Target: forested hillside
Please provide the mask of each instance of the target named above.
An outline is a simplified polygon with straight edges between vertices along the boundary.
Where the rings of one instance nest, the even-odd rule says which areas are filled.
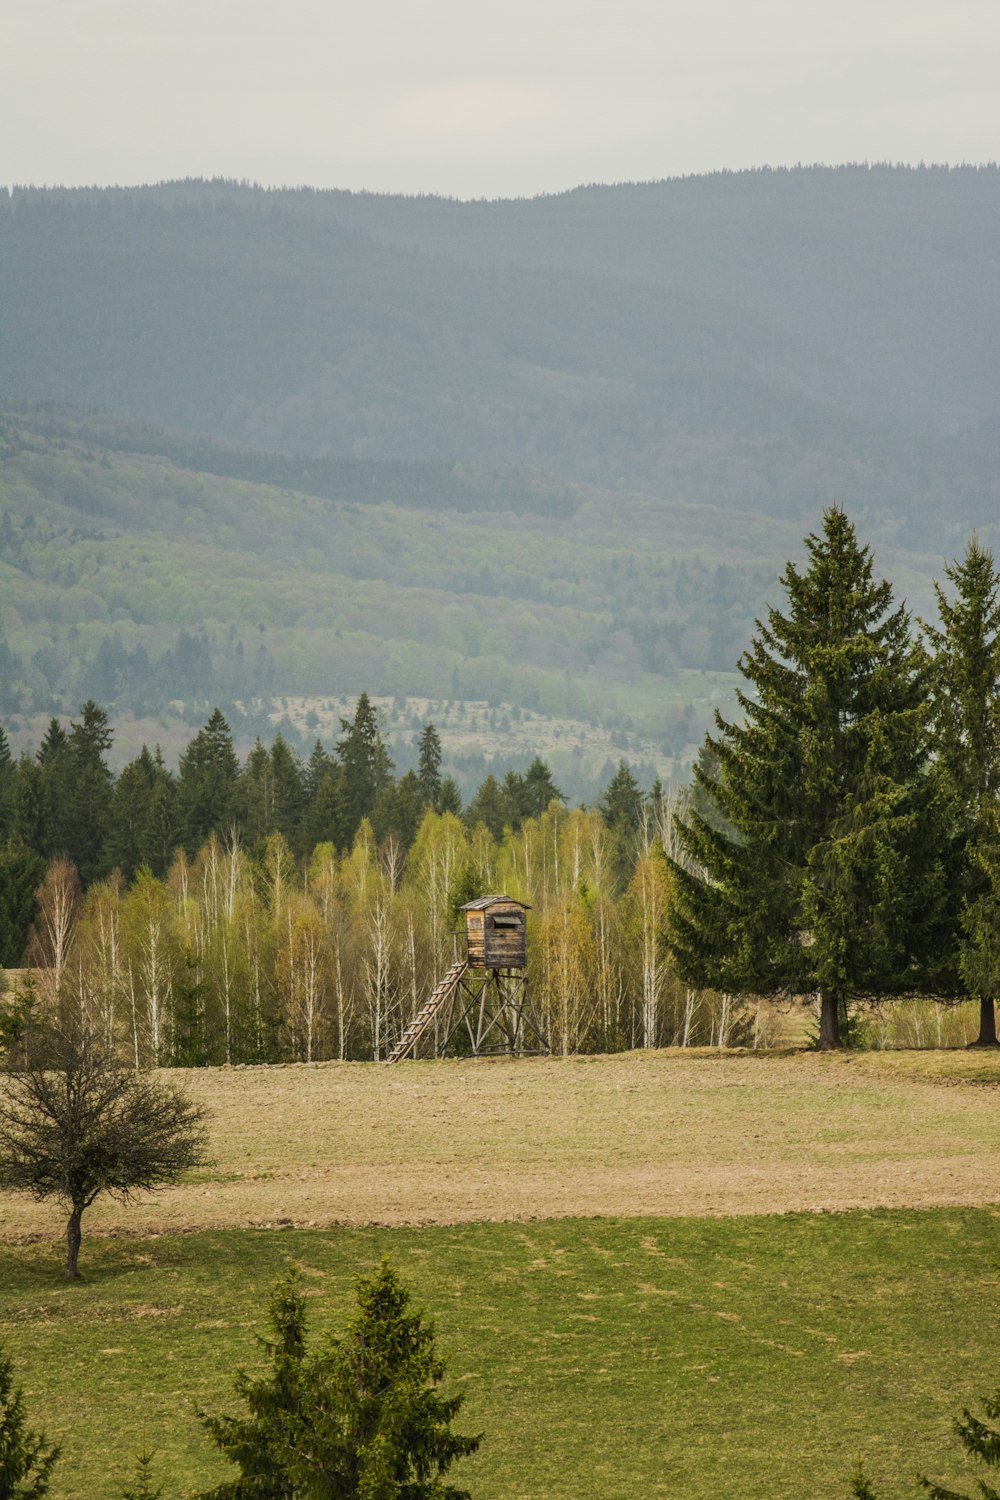
[[[241,705],[234,727],[265,732],[272,700],[290,695],[419,695],[440,701],[475,700],[555,718],[566,715],[645,732],[664,756],[682,753],[696,741],[719,689],[716,674],[730,673],[781,553],[794,543],[790,526],[731,515],[723,538],[718,510],[631,498],[629,530],[619,526],[620,497],[582,485],[546,484],[525,473],[428,465],[300,461],[234,450],[153,428],[62,410],[8,411],[0,414],[0,553],[4,635],[0,650],[0,709],[19,748],[30,718],[36,745],[48,714],[92,696],[118,713],[176,716],[178,701],[192,724],[215,702]],[[164,739],[166,725],[146,735]]]

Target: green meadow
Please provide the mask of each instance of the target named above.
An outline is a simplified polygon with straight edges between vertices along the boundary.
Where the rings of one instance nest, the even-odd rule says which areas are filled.
[[[997,1382],[996,1297],[1000,1263],[1000,1209],[985,1207],[692,1219],[603,1218],[420,1228],[230,1231],[84,1241],[85,1282],[71,1287],[61,1279],[60,1246],[52,1242],[0,1247],[0,1321],[33,1419],[64,1445],[52,1492],[56,1500],[114,1497],[138,1450],[152,1448],[167,1500],[215,1483],[227,1472],[200,1432],[196,1411],[226,1408],[236,1367],[260,1367],[266,1300],[275,1280],[293,1265],[303,1274],[316,1337],[341,1325],[351,1297],[353,1277],[388,1252],[437,1328],[439,1343],[450,1359],[448,1381],[468,1396],[458,1427],[486,1434],[480,1454],[454,1472],[479,1500],[525,1497],[778,1497],[847,1495],[849,1473],[859,1452],[887,1496],[914,1492],[910,1479],[921,1468],[951,1483],[964,1472],[949,1426],[957,1409]]]

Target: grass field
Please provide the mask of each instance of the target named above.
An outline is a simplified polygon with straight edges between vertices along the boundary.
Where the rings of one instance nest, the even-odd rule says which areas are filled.
[[[464,1474],[477,1500],[554,1497],[740,1497],[746,1500],[845,1495],[854,1455],[865,1451],[874,1477],[908,1476],[920,1466],[952,1480],[960,1471],[948,1424],[955,1409],[996,1378],[997,1211],[964,1209],[709,1219],[592,1219],[411,1229],[223,1232],[89,1245],[87,1285],[65,1287],[50,1249],[23,1245],[0,1251],[0,1302],[7,1341],[27,1389],[30,1412],[65,1444],[55,1496],[110,1500],[136,1449],[153,1446],[171,1499],[224,1474],[197,1426],[195,1408],[222,1409],[236,1364],[259,1362],[252,1338],[273,1280],[290,1264],[302,1268],[316,1330],[337,1325],[346,1308],[352,1274],[388,1250],[436,1323],[441,1347],[451,1355],[450,1383],[468,1394],[462,1430],[484,1430],[488,1440]]]
[[[853,1458],[863,1450],[888,1499],[913,1492],[908,1477],[920,1467],[952,1482],[962,1471],[949,1426],[956,1409],[996,1383],[1000,1220],[998,1056],[960,1052],[838,1055],[663,1054],[486,1064],[344,1065],[189,1073],[183,1082],[212,1106],[214,1166],[175,1190],[129,1209],[94,1209],[85,1221],[82,1285],[61,1281],[58,1212],[22,1200],[0,1198],[0,1329],[26,1390],[30,1415],[65,1445],[52,1493],[56,1500],[111,1500],[139,1448],[153,1446],[169,1500],[221,1478],[225,1471],[201,1435],[194,1412],[225,1406],[236,1365],[254,1365],[268,1291],[289,1264],[302,1269],[317,1331],[338,1326],[350,1301],[352,1277],[388,1250],[437,1325],[454,1384],[469,1396],[462,1427],[487,1433],[482,1451],[464,1470],[476,1500],[662,1496],[688,1500],[845,1496]]]

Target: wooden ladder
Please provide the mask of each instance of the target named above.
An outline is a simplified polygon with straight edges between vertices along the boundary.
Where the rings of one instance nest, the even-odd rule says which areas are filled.
[[[396,1045],[386,1059],[386,1064],[393,1064],[403,1059],[412,1051],[431,1023],[454,993],[455,989],[467,967],[466,960],[460,960],[452,964],[442,979],[438,982],[427,1001],[406,1028]]]

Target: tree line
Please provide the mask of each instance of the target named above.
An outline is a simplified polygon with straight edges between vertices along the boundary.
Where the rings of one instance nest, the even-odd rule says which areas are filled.
[[[894,997],[979,1001],[981,1044],[996,1045],[995,1000],[1000,984],[1000,586],[991,553],[974,538],[937,590],[939,621],[917,630],[843,512],[834,507],[806,543],[807,564],[784,569],[787,610],[770,609],[740,661],[742,717],[707,736],[690,790],[644,795],[623,763],[596,808],[567,809],[544,761],[483,783],[463,814],[456,785],[441,773],[441,742],[432,724],[421,731],[418,768],[397,779],[372,706],[364,693],[332,753],[318,743],[304,766],[280,737],[269,750],[258,742],[242,768],[218,710],[188,744],[175,777],[147,748],[115,780],[106,766],[110,732],[104,712],[89,702],[67,733],[54,719],[38,754],[15,763],[0,744],[0,889],[7,963],[19,962],[30,926],[29,963],[127,1045],[138,1066],[385,1056],[453,955],[458,907],[493,889],[530,903],[529,969],[548,1046],[559,1052],[762,1039],[760,997],[818,997],[821,1047],[842,1045],[857,1003]]]
[[[118,871],[83,888],[70,860],[55,859],[45,872],[27,955],[45,1006],[73,1009],[93,1032],[115,1040],[138,1067],[385,1057],[465,940],[457,931],[461,903],[498,889],[530,904],[528,971],[545,1040],[558,1053],[751,1039],[750,1013],[731,998],[681,983],[668,959],[665,932],[672,877],[664,853],[673,809],[665,798],[654,805],[634,788],[633,809],[644,815],[635,852],[620,793],[631,779],[627,770],[616,777],[603,809],[565,809],[555,797],[542,814],[506,827],[498,839],[482,820],[471,827],[453,812],[426,810],[409,851],[392,835],[379,842],[368,818],[363,819],[349,850],[321,841],[300,861],[282,831],[272,832],[254,850],[211,834],[192,858],[181,845],[162,877],[143,866],[130,884]]]
[[[442,775],[441,739],[432,723],[420,733],[418,769],[397,778],[371,701],[362,693],[352,719],[341,720],[343,735],[331,752],[318,739],[305,765],[280,734],[268,749],[259,739],[241,767],[228,723],[218,708],[183,751],[176,776],[148,746],[115,777],[107,763],[113,735],[106,712],[90,699],[68,730],[53,717],[37,753],[14,760],[0,722],[0,965],[19,965],[33,917],[34,897],[48,863],[60,858],[71,862],[84,889],[116,870],[130,883],[142,868],[164,877],[180,848],[192,859],[210,837],[261,853],[270,835],[282,834],[295,860],[304,860],[322,842],[348,852],[365,819],[379,845],[390,844],[405,856],[427,811],[462,813],[462,799],[454,779]],[[563,799],[546,765],[538,757],[523,774],[510,770],[501,780],[488,775],[465,813],[470,827],[481,820],[497,836]]]

